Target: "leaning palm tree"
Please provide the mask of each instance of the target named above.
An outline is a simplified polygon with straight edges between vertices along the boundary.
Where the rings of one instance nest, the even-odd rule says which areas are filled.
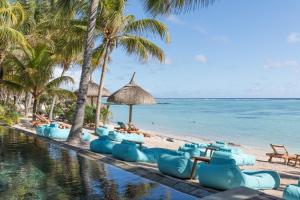
[[[84,111],[85,107],[85,98],[87,91],[90,76],[91,68],[91,57],[93,46],[94,41],[93,40],[95,29],[96,19],[99,2],[99,0],[91,0],[89,7],[88,19],[87,32],[85,40],[85,46],[83,63],[82,68],[81,78],[77,100],[76,109],[74,114],[74,118],[71,129],[70,134],[69,142],[75,143],[79,143],[80,139],[79,135],[82,131]],[[185,10],[189,10],[189,8],[193,8],[193,5],[201,5],[201,2],[213,2],[213,0],[144,0],[145,4],[146,11],[150,12],[154,15],[161,14],[168,14],[172,12],[179,12]],[[65,2],[65,6],[69,3],[75,1],[60,0]],[[100,11],[102,7],[100,3]],[[178,2],[176,3],[170,3],[172,2]],[[166,6],[160,6],[164,4]]]
[[[101,65],[102,71],[99,85],[98,98],[98,102],[96,105],[96,115],[95,124],[96,128],[99,126],[102,98],[103,87],[107,65],[108,58],[112,53],[115,48],[120,47],[129,55],[136,55],[138,59],[144,62],[148,60],[151,57],[155,58],[162,62],[164,59],[164,53],[159,47],[142,36],[151,34],[158,35],[166,42],[169,42],[169,36],[167,27],[162,23],[154,19],[149,18],[136,20],[136,18],[132,15],[125,15],[124,12],[126,1],[122,0],[107,0],[102,2],[104,7],[103,11],[99,13],[99,19],[96,27],[100,32],[102,40],[102,44],[96,48],[94,52],[102,63]]]
[[[39,99],[43,93],[59,94],[63,92],[69,92],[66,90],[57,87],[62,83],[73,82],[72,78],[67,76],[63,76],[56,78],[54,76],[54,65],[55,63],[51,53],[46,45],[37,45],[37,46],[23,50],[23,56],[18,55],[10,54],[5,62],[6,65],[12,66],[16,70],[14,74],[5,78],[6,79],[1,82],[8,87],[12,88],[26,92],[30,92],[34,100],[33,107],[33,119],[35,119],[35,115],[34,115],[37,111],[37,107]]]
[[[80,138],[80,134],[82,133],[82,129],[84,120],[84,116],[86,96],[91,73],[91,59],[92,51],[94,43],[94,33],[96,24],[98,5],[101,12],[102,8],[101,3],[99,7],[99,0],[91,0],[90,3],[87,20],[87,30],[85,40],[85,45],[83,58],[83,62],[81,76],[78,93],[77,94],[77,101],[75,110],[74,117],[68,140],[71,143],[80,143],[81,139]],[[66,1],[69,2],[71,1]]]

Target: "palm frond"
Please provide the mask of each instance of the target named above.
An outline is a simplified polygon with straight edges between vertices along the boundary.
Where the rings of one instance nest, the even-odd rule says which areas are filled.
[[[144,6],[145,10],[155,16],[158,15],[164,15],[172,13],[178,14],[180,13],[198,9],[201,8],[206,7],[214,3],[216,1],[214,0],[144,0]]]
[[[142,34],[147,34],[151,33],[155,35],[157,34],[164,40],[168,43],[170,40],[170,38],[167,26],[157,20],[148,18],[149,19],[143,19],[134,21],[126,25],[125,30],[123,30],[127,33],[136,33],[141,35]]]
[[[119,45],[121,45],[129,55],[137,55],[137,56],[139,60],[144,62],[148,60],[150,56],[160,61],[161,62],[163,62],[165,58],[163,50],[156,45],[150,41],[144,38],[137,36],[132,35],[128,35],[123,37],[120,39]]]
[[[23,34],[16,30],[10,27],[6,26],[0,26],[0,41],[4,42],[8,41],[14,44],[19,44],[25,46],[26,46],[27,42],[23,35]]]
[[[66,83],[73,83],[74,85],[74,81],[72,77],[68,76],[63,76],[56,78],[52,80],[47,84],[47,88],[49,89],[57,87],[62,84],[64,83],[68,84]]]

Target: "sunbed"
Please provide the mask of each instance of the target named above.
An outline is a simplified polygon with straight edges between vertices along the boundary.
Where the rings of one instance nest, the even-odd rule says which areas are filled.
[[[269,156],[269,160],[267,161],[272,162],[272,159],[275,158],[283,159],[284,160],[284,164],[286,164],[292,159],[296,157],[294,155],[290,155],[287,150],[285,146],[284,145],[280,145],[270,144],[271,147],[273,151],[272,153],[268,153],[265,155]]]

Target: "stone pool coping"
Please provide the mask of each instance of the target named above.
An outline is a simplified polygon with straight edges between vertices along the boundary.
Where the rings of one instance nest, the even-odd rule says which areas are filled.
[[[158,169],[153,164],[141,163],[135,163],[123,161],[115,159],[110,155],[106,154],[100,154],[92,152],[86,149],[71,145],[65,142],[54,140],[38,135],[33,131],[18,125],[11,127],[7,127],[23,133],[32,137],[41,139],[48,142],[55,144],[63,148],[70,149],[75,151],[79,154],[93,160],[98,161],[115,166],[119,168],[137,175],[150,180],[169,187],[176,190],[201,199],[202,198],[206,200],[237,199],[265,200],[269,199],[274,200],[280,199],[280,198],[268,195],[262,192],[243,187],[231,190],[223,191],[216,190],[209,188],[204,187],[197,183],[191,181],[179,179],[169,176],[160,173]]]

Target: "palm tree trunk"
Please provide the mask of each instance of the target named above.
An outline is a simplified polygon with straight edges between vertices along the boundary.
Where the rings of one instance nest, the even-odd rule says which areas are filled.
[[[84,116],[86,97],[91,70],[91,58],[92,50],[94,39],[94,31],[96,22],[98,6],[99,4],[99,0],[91,0],[89,10],[89,16],[88,23],[87,32],[85,40],[85,46],[83,63],[81,77],[78,94],[77,98],[77,102],[72,125],[68,140],[69,143],[77,144],[81,143],[81,139],[80,134],[82,133],[82,129],[84,120]]]
[[[36,116],[35,115],[37,111],[38,101],[38,99],[34,96],[33,95],[34,100],[33,104],[33,108],[32,117],[33,121],[36,120]]]
[[[50,122],[53,118],[53,113],[57,98],[57,95],[53,95],[55,96],[53,97],[50,109],[49,118]],[[60,77],[64,76],[65,73],[68,67],[69,66],[64,65],[63,68],[63,70]]]
[[[26,118],[28,115],[28,102],[29,94],[27,91],[25,95],[25,100],[24,105],[25,109],[24,112]]]
[[[102,102],[103,86],[104,81],[105,77],[106,69],[106,65],[108,54],[108,46],[106,46],[102,68],[102,70],[100,80],[98,92],[98,95],[96,107],[96,115],[95,124],[95,128],[96,130],[98,126],[99,127],[100,118]]]

